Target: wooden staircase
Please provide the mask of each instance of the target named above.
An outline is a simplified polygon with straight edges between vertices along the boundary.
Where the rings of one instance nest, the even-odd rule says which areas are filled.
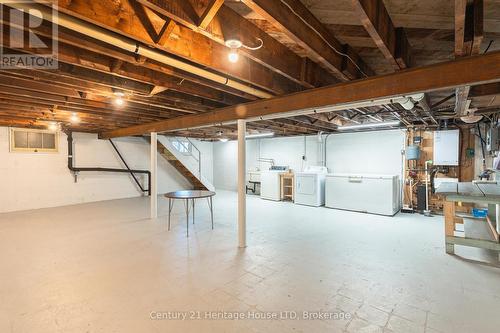
[[[157,145],[157,149],[160,155],[164,158],[185,178],[193,185],[193,189],[200,190],[208,190],[197,177],[189,170],[185,167],[183,163],[176,158],[162,143],[158,141]]]

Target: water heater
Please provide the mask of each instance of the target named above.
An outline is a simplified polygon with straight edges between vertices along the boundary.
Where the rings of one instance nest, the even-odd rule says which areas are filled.
[[[451,130],[435,131],[434,134],[433,161],[433,165],[444,166],[459,166],[459,147],[460,143],[459,138],[460,131],[458,130]]]

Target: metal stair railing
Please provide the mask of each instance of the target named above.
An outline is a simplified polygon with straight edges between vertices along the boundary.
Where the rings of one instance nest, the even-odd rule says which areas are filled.
[[[186,156],[192,157],[197,164],[198,172],[198,178],[201,182],[202,176],[201,156],[201,152],[199,149],[189,138],[185,137],[179,138],[181,137],[167,137],[170,142],[171,142],[173,147],[180,153]],[[185,149],[180,150],[174,143],[174,142],[183,147]],[[197,152],[194,155],[192,147]],[[185,141],[189,143],[189,145],[186,145]]]

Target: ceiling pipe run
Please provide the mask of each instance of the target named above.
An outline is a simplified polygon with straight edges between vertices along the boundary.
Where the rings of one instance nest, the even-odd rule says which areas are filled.
[[[250,94],[262,98],[269,98],[274,96],[263,90],[251,87],[226,77],[184,62],[157,50],[145,46],[131,39],[99,27],[64,13],[58,12],[57,16],[53,16],[50,8],[31,2],[7,2],[8,6],[26,12],[33,16],[50,21],[53,23],[84,35],[88,36],[116,47],[179,69],[204,78]],[[0,1],[1,4],[6,1]]]

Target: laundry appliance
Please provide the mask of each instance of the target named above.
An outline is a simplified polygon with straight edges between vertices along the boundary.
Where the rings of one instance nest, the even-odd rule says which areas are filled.
[[[318,207],[324,205],[325,201],[325,178],[328,171],[326,167],[322,166],[308,166],[301,172],[295,173],[295,198],[294,202],[298,204]]]

